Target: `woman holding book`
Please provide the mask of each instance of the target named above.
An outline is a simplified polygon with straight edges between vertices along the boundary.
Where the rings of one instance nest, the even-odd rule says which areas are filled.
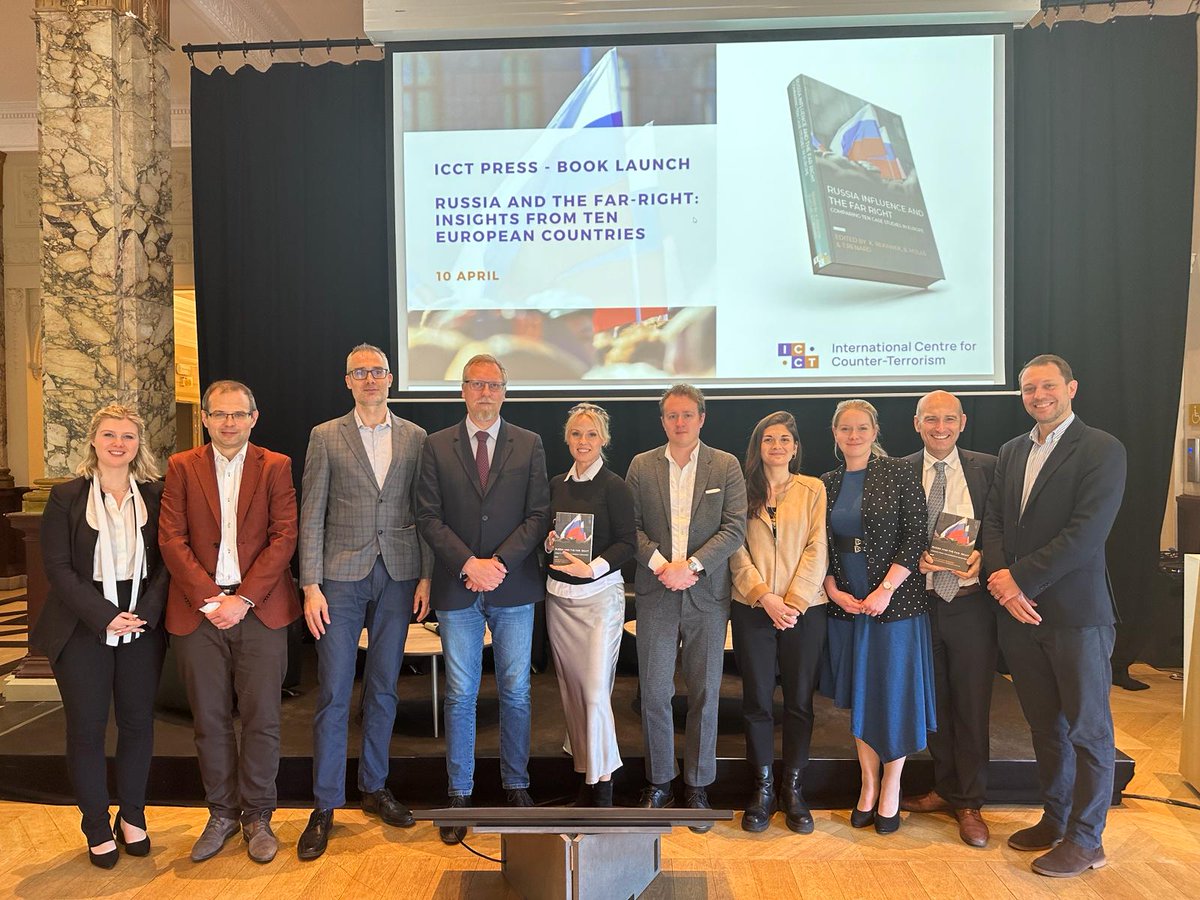
[[[734,653],[742,676],[742,702],[747,758],[755,784],[742,819],[742,829],[756,833],[765,830],[777,805],[773,775],[775,736],[773,711],[777,670],[783,690],[782,783],[778,798],[788,828],[800,834],[812,833],[815,823],[802,794],[803,775],[808,762],[813,725],[813,702],[826,636],[826,595],[822,584],[827,571],[826,490],[821,480],[801,475],[801,446],[794,416],[780,410],[761,419],[751,435],[744,464],[748,504],[746,542],[730,559],[734,598],[731,620]]]
[[[153,707],[165,650],[165,638],[161,623],[168,585],[168,573],[159,556],[157,526],[162,488],[141,417],[130,407],[113,404],[96,411],[91,420],[85,457],[77,469],[80,477],[53,487],[42,520],[41,541],[44,568],[49,585],[46,603],[31,634],[31,643],[47,653],[62,697],[67,732],[66,757],[68,771],[82,815],[81,828],[87,840],[89,860],[99,868],[112,868],[118,861],[118,843],[131,855],[146,856],[150,850],[145,814],[146,791],[153,750]],[[118,810],[115,822],[111,822],[105,746],[106,727],[113,707],[117,726],[115,767]]]
[[[571,469],[551,480],[551,521],[566,523],[573,546],[586,545],[590,533],[591,552],[560,552],[549,567],[547,582],[547,624],[575,770],[583,775],[579,805],[612,807],[612,773],[621,766],[611,699],[625,610],[625,594],[621,566],[633,558],[636,542],[632,496],[624,480],[605,466],[603,452],[610,442],[609,418],[605,409],[590,403],[580,403],[569,412],[564,433],[573,461]],[[552,529],[546,540],[546,551],[553,554],[558,534]]]
[[[849,820],[857,829],[873,824],[880,835],[899,829],[900,778],[906,756],[925,748],[927,732],[936,729],[931,641],[924,579],[915,573],[927,544],[927,521],[924,490],[910,462],[888,458],[880,445],[877,410],[866,400],[846,400],[837,405],[832,424],[835,449],[844,459],[844,465],[822,476],[828,496],[827,525],[831,547],[829,571],[824,584],[829,600],[827,671],[823,672],[821,689],[841,708],[852,709],[851,720],[862,776],[860,795]]]

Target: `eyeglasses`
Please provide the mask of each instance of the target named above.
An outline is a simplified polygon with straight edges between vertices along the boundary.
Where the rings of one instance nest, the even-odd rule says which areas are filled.
[[[356,368],[348,371],[347,374],[355,380],[362,381],[366,379],[369,375],[377,380],[383,380],[389,373],[389,369],[382,367],[373,367],[371,368]]]
[[[485,389],[497,393],[503,392],[506,388],[506,382],[500,382],[476,380],[463,381],[463,385],[476,392],[483,392]]]
[[[206,416],[210,419],[214,419],[218,421],[232,421],[239,424],[244,422],[250,419],[253,413],[245,411],[235,411],[231,412],[217,411],[206,412]]]

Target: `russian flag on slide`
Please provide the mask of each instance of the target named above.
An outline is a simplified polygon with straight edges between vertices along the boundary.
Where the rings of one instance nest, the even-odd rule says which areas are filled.
[[[564,530],[561,537],[566,540],[585,542],[588,537],[581,515],[577,515]]]
[[[615,48],[609,50],[581,81],[548,123],[547,128],[620,127],[624,124],[621,107],[618,61]]]
[[[895,153],[885,127],[879,122],[877,112],[871,104],[866,104],[839,128],[830,142],[834,151],[849,160],[866,163],[877,169],[883,178],[891,180],[903,180],[905,176],[902,165]]]

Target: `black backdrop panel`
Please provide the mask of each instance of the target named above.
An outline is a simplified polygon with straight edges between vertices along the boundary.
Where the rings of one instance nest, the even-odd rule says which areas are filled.
[[[1135,654],[1141,645],[1167,492],[1181,374],[1187,301],[1195,136],[1196,70],[1195,17],[1120,18],[1111,24],[1068,23],[1016,33],[1014,59],[1014,369],[1038,352],[1058,352],[1073,363],[1080,386],[1075,408],[1084,419],[1117,435],[1129,450],[1129,486],[1110,544],[1110,566],[1126,622],[1122,638]],[[363,61],[350,66],[279,64],[262,73],[245,66],[236,73],[192,71],[192,117],[197,297],[202,385],[222,376],[243,379],[255,389],[263,413],[254,440],[294,456],[297,480],[311,425],[349,410],[350,398],[341,380],[345,353],[363,339],[390,348],[385,64]],[[801,424],[808,473],[818,474],[834,465],[828,425],[836,399],[713,401],[704,432],[706,441],[741,456],[754,421],[778,407],[792,410]],[[967,399],[968,428],[962,445],[990,452],[1032,424],[1014,396]],[[621,472],[634,453],[664,440],[653,402],[608,403],[615,429],[610,461]],[[568,459],[560,438],[567,402],[508,402],[505,417],[544,435],[552,472],[565,470]],[[912,398],[879,398],[884,444],[895,455],[917,449]],[[401,403],[396,410],[432,431],[459,420],[462,405],[427,402]]]

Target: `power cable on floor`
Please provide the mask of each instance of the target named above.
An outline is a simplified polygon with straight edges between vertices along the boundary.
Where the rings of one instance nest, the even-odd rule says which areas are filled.
[[[1122,798],[1136,799],[1164,803],[1170,805],[1183,807],[1196,810],[1200,810],[1200,803],[1170,798],[1124,792]]]

